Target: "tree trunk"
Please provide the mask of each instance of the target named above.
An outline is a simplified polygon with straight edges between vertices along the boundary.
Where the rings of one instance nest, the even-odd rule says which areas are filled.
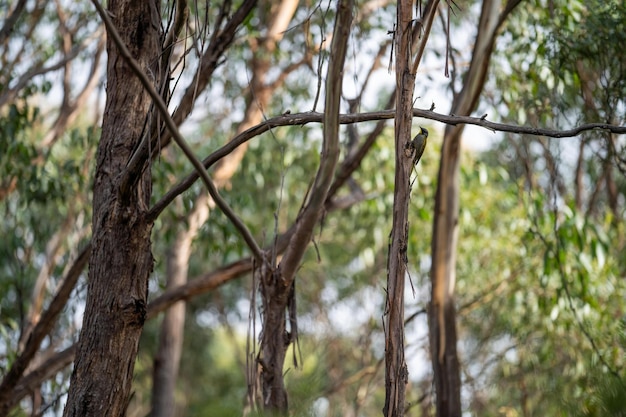
[[[252,74],[245,115],[237,130],[238,135],[263,120],[263,111],[270,102],[274,89],[278,87],[278,82],[268,86],[265,82],[266,76],[271,67],[270,57],[288,26],[297,7],[297,0],[284,0],[279,4],[269,2],[262,5],[260,9],[267,8],[270,15],[267,32],[251,60]],[[158,350],[154,363],[154,379],[151,416],[173,416],[175,411],[174,393],[183,338],[184,314],[184,303],[179,303],[166,312],[162,326]],[[194,203],[194,207],[203,208],[202,213],[196,209],[189,217],[189,229],[179,233],[168,259],[168,289],[184,285],[187,279],[187,269],[192,240],[198,228],[208,217],[208,206],[213,206],[215,202],[203,193]],[[218,162],[213,173],[214,185],[219,188],[224,187],[233,176],[247,149],[247,141]]]
[[[180,302],[173,306],[166,312],[161,329],[158,352],[155,358],[151,416],[173,416],[175,411],[174,393],[183,339],[183,331],[185,316],[184,303]],[[266,35],[252,61],[251,91],[246,99],[247,106],[244,118],[239,125],[236,133],[239,134],[262,121],[264,108],[269,104],[274,86],[266,86],[265,78],[271,66],[270,57],[292,18],[297,6],[297,0],[283,0],[280,4],[276,4]],[[202,212],[196,210],[190,216],[190,226],[188,230],[180,232],[168,259],[168,289],[184,285],[187,280],[187,273],[191,241],[197,232],[197,228],[208,219],[208,207],[216,203],[204,194],[197,198],[194,207],[203,207]],[[224,187],[233,176],[247,149],[247,141],[218,162],[213,173],[214,184],[218,188]]]
[[[459,363],[457,355],[456,314],[454,302],[454,290],[456,279],[456,248],[458,237],[460,142],[465,125],[447,125],[445,132],[436,195],[432,245],[432,268],[431,272],[432,290],[429,318],[431,353],[431,357],[435,380],[437,417],[461,417],[461,401],[460,397],[461,385]],[[498,29],[508,15],[520,0],[509,0],[503,10],[501,0],[484,0],[470,67],[464,81],[463,90],[455,97],[450,114],[461,115],[470,115],[477,105],[486,77],[492,52]]]
[[[175,390],[183,344],[185,319],[185,301],[180,301],[171,306],[166,312],[162,323],[158,350],[154,360],[151,417],[173,417],[176,411]],[[188,216],[188,228],[179,232],[174,243],[170,249],[167,261],[167,282],[166,291],[184,285],[187,281],[188,269],[192,243],[197,234],[199,229],[208,219],[209,210],[208,205],[208,195],[204,192],[195,200],[194,209]]]
[[[411,69],[411,40],[413,16],[412,1],[398,1],[397,10],[397,22],[395,35],[396,57],[396,81],[395,158],[396,166],[395,170],[392,230],[388,256],[387,295],[384,320],[385,336],[385,402],[383,413],[385,417],[399,417],[404,415],[406,385],[408,381],[408,373],[404,350],[404,294],[407,264],[408,216],[410,189],[410,178],[415,150],[411,143],[412,110],[415,75]]]
[[[258,360],[261,367],[261,383],[263,399],[263,406],[266,410],[285,416],[288,411],[287,395],[283,379],[283,367],[287,348],[297,335],[295,325],[295,275],[313,233],[313,229],[319,220],[333,179],[339,155],[339,115],[345,57],[352,18],[353,0],[340,0],[337,5],[337,11],[326,80],[326,93],[323,134],[322,157],[307,203],[296,221],[295,229],[278,268],[274,268],[268,263],[262,265],[260,273],[261,296],[263,305],[263,324],[261,346],[261,354]],[[289,307],[291,333],[286,330],[286,311]]]
[[[264,312],[261,344],[262,356],[260,360],[261,370],[261,383],[263,408],[281,415],[287,415],[288,409],[288,399],[283,378],[283,367],[287,349],[291,341],[291,337],[286,328],[286,310],[289,294],[289,288],[284,285],[285,280],[281,279],[280,274],[268,271],[262,272],[261,294]]]
[[[146,315],[148,280],[153,264],[150,246],[151,223],[145,220],[151,192],[150,170],[146,162],[141,174],[126,192],[121,192],[118,181],[133,152],[142,140],[142,130],[149,115],[151,99],[132,70],[109,37],[107,41],[107,98],[98,153],[93,195],[93,232],[87,299],[82,328],[64,416],[124,416],[128,401],[139,340]],[[159,56],[160,15],[157,2],[150,1],[110,0],[108,11],[131,54],[148,74],[156,75],[154,64]]]

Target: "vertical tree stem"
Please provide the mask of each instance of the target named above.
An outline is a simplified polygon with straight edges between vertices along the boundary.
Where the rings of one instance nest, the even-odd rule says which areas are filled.
[[[404,0],[400,0],[397,6],[397,22],[395,36],[396,66],[396,88],[398,93],[396,97],[395,142],[396,166],[394,188],[393,222],[388,259],[387,296],[385,314],[385,381],[386,393],[384,411],[385,417],[398,417],[404,415],[405,389],[408,378],[408,372],[404,354],[404,297],[408,232],[409,180],[412,164],[412,152],[407,153],[408,145],[411,141],[412,105],[415,77],[410,65],[411,60],[410,43],[412,30],[412,2]]]

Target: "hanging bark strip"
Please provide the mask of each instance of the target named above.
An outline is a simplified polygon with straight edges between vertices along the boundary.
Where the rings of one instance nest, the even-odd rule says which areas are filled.
[[[394,188],[393,223],[388,258],[387,296],[385,314],[385,382],[386,394],[383,412],[386,417],[398,417],[404,415],[405,390],[408,379],[408,372],[404,354],[404,296],[406,268],[406,256],[408,236],[408,215],[410,188],[409,179],[412,166],[413,154],[411,146],[412,105],[415,75],[411,67],[412,2],[404,0],[397,3],[397,21],[395,37],[396,67],[396,87],[397,91],[396,102],[395,135],[396,165]]]

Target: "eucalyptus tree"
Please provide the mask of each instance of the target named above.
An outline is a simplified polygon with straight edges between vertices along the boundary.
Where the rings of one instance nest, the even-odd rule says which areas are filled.
[[[133,375],[152,381],[152,415],[175,413],[177,373],[202,353],[184,347],[184,308],[194,313],[191,327],[198,324],[212,307],[224,322],[245,298],[251,319],[247,353],[239,364],[247,375],[240,394],[248,408],[283,413],[308,410],[287,400],[289,390],[305,384],[285,370],[290,348],[298,365],[298,339],[332,344],[318,355],[331,363],[329,372],[307,373],[329,385],[319,390],[337,411],[377,413],[384,405],[385,415],[403,415],[415,394],[410,387],[404,345],[415,346],[405,333],[405,280],[409,274],[431,275],[431,288],[423,279],[415,292],[422,295],[409,320],[428,312],[436,410],[441,416],[462,414],[461,377],[472,369],[457,358],[457,328],[468,344],[485,335],[468,297],[496,293],[499,287],[471,286],[477,258],[501,267],[502,258],[487,257],[475,246],[465,255],[464,229],[475,227],[463,211],[465,186],[461,161],[461,134],[466,123],[515,134],[564,137],[602,128],[605,142],[582,141],[580,156],[599,151],[603,164],[578,163],[575,205],[597,215],[608,205],[617,219],[621,213],[618,170],[623,165],[617,133],[622,133],[620,60],[591,60],[599,44],[574,29],[604,23],[616,28],[600,32],[606,38],[621,36],[618,3],[591,12],[580,5],[536,52],[560,60],[563,74],[508,66],[510,82],[525,72],[541,82],[526,97],[525,115],[515,105],[526,83],[497,84],[502,94],[483,93],[493,55],[510,36],[523,47],[529,25],[517,1],[485,1],[468,11],[451,2],[399,3],[394,18],[390,4],[340,2],[315,5],[252,0],[216,3],[110,1],[106,10],[96,2],[16,2],[0,28],[3,69],[0,94],[2,140],[0,198],[6,203],[4,255],[3,286],[7,293],[0,306],[12,316],[5,325],[7,356],[0,392],[0,409],[4,415],[30,392],[34,410],[42,394],[62,392],[44,383],[62,372],[59,385],[67,387],[67,364],[75,362],[65,410],[66,415],[120,415],[127,412],[131,390],[146,392]],[[378,297],[373,321],[362,323],[364,349],[340,359],[355,342],[348,334],[324,338],[298,324],[298,317],[328,319],[334,306],[321,295],[335,291],[364,293],[373,287]],[[504,160],[512,173],[528,179],[529,188],[548,185],[548,196],[565,199],[564,179],[550,143],[540,137],[537,148],[515,141],[523,167]],[[563,215],[533,193],[532,204],[545,210],[530,225],[518,219],[509,239],[534,247],[538,241],[518,238],[524,224],[544,239],[549,270],[541,280],[567,283],[566,239],[536,226]],[[428,84],[425,56],[437,58],[451,75],[453,96],[448,114],[414,107],[414,91]],[[566,91],[562,115],[570,116],[577,104],[585,103],[587,126],[559,132],[547,126],[568,127],[532,110],[539,96],[548,103]],[[441,147],[438,132],[430,126],[429,149],[414,170],[411,127],[414,116],[446,124]],[[151,367],[136,359],[144,330],[144,322],[166,311]],[[458,56],[450,24],[479,12],[471,55]],[[519,116],[520,125],[491,122],[491,118],[470,116],[494,96]],[[513,189],[497,183],[492,205],[523,216]],[[37,109],[37,95],[52,97],[64,91],[56,111],[43,118]],[[499,317],[498,330],[520,323],[502,312],[504,304],[485,304],[485,314]],[[199,298],[239,276],[251,279],[223,289],[227,303],[215,296],[207,308]],[[411,209],[433,226],[432,238],[415,232]],[[557,230],[566,237],[575,235],[577,221],[574,215]],[[395,117],[394,147],[386,145],[385,122]],[[106,83],[106,99],[100,123],[100,98],[86,99]],[[593,351],[609,370],[620,373],[600,347]],[[383,86],[373,81],[393,78],[384,69],[396,68],[395,81]],[[106,28],[106,76],[100,76]],[[589,243],[599,253],[606,246],[599,237]],[[585,256],[573,263],[584,279]],[[316,255],[330,260],[313,273]],[[537,34],[546,33],[551,20],[544,16]],[[586,203],[583,184],[597,184]],[[338,397],[347,392],[355,397],[351,405]],[[257,314],[262,318],[258,338],[254,331]],[[82,329],[78,343],[72,344],[75,327]],[[543,162],[549,176],[534,175]],[[576,293],[561,299],[572,302],[575,317]],[[435,181],[433,159],[439,159],[439,173]],[[534,258],[523,265],[529,268],[542,264]],[[484,393],[465,378],[478,397]],[[477,363],[488,363],[477,348]],[[599,84],[608,95],[593,93]],[[506,246],[506,255],[522,256]],[[460,57],[471,63],[464,72]],[[86,78],[74,83],[77,71]],[[95,115],[79,113],[93,107]]]

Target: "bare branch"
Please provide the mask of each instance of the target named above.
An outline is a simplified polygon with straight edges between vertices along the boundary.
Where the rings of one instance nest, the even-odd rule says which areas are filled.
[[[385,119],[380,119],[376,125],[368,135],[359,148],[354,151],[349,153],[342,162],[336,173],[334,181],[329,190],[329,195],[334,195],[338,189],[342,186],[352,174],[359,167],[361,162],[385,127]],[[391,107],[395,101],[395,97],[396,93],[394,88],[394,91],[389,98],[387,107]],[[327,210],[330,206],[331,202],[327,199],[326,206]]]
[[[51,378],[73,362],[78,344],[74,344],[66,349],[53,355],[35,369],[24,376],[15,387],[11,393],[8,405],[8,409],[15,407],[23,398],[42,384],[42,382]]]
[[[314,227],[317,222],[334,175],[339,155],[339,147],[338,143],[340,104],[342,88],[343,70],[352,15],[352,1],[339,2],[334,33],[331,45],[330,59],[327,77],[325,110],[324,115],[324,138],[322,146],[322,156],[319,168],[310,195],[309,201],[298,221],[299,225],[281,262],[279,267],[282,278],[286,283],[291,281],[300,262],[303,254],[310,240]]]
[[[0,46],[3,52],[0,56],[0,64],[2,67],[1,78],[5,85],[8,85],[9,75],[13,74],[15,68],[23,62],[22,57],[27,49],[25,46],[27,42],[31,39],[35,30],[42,19],[47,2],[37,1],[32,9],[27,12],[29,14],[28,25],[21,35],[22,43],[22,47],[13,57],[8,52],[8,38],[5,38],[3,43]],[[43,62],[39,60],[36,62],[31,63],[30,68],[38,68],[43,66]],[[31,54],[30,59],[31,61],[35,61],[35,54]]]
[[[0,44],[4,43],[4,41],[8,38],[14,27],[20,15],[23,11],[26,4],[26,0],[19,0],[17,4],[11,13],[6,19],[4,24],[0,30]]]
[[[417,46],[415,47],[415,51],[411,52],[415,55],[411,70],[412,74],[416,74],[419,66],[420,65],[425,48],[431,29],[434,18],[437,12],[437,7],[439,3],[439,0],[430,0],[427,4],[424,10],[424,13],[420,20],[414,26],[414,31],[419,32],[413,35],[413,39],[418,38]]]
[[[174,120],[178,126],[185,120],[192,110],[198,93],[204,90],[225,51],[229,48],[233,41],[237,29],[256,4],[258,0],[245,0],[243,3],[232,16],[221,31],[215,31],[216,36],[211,42],[207,50],[203,55],[202,60],[193,81],[186,90],[173,116]],[[161,139],[161,145],[164,146],[169,142],[170,138],[166,133]]]
[[[423,109],[413,109],[413,116],[436,121],[451,125],[459,125],[463,124],[480,126],[492,131],[505,132],[538,136],[545,136],[559,138],[574,137],[585,131],[597,129],[606,130],[613,133],[626,134],[626,126],[620,126],[603,123],[594,123],[586,124],[567,130],[558,130],[492,122],[480,117],[446,115]],[[207,169],[242,144],[276,127],[284,126],[305,125],[311,123],[323,123],[323,113],[312,112],[285,114],[271,118],[243,132],[203,160],[203,165]],[[173,201],[175,197],[188,189],[199,178],[199,174],[195,171],[171,189],[163,198],[152,207],[148,214],[149,218],[153,220],[157,218],[164,209]],[[395,110],[384,110],[380,111],[351,114],[343,114],[339,116],[339,123],[344,124],[358,123],[368,121],[386,120],[395,118]]]
[[[175,44],[178,39],[178,37],[188,18],[189,10],[186,0],[177,0],[176,3],[175,20],[174,25],[167,33],[163,46],[164,51],[162,59],[162,65],[169,65],[170,60]]]
[[[252,48],[253,52],[250,62],[252,72],[247,93],[245,98],[246,106],[244,116],[236,129],[238,134],[266,119],[265,109],[275,95],[275,90],[280,87],[287,75],[285,71],[294,70],[302,64],[296,63],[281,72],[273,83],[269,84],[265,81],[271,70],[271,57],[295,13],[298,4],[298,0],[282,0],[277,6],[278,13],[273,15],[270,19],[265,36],[258,40],[258,44]],[[214,169],[214,179],[216,186],[221,187],[228,183],[236,171],[247,150],[247,145],[244,144],[226,157]]]
[[[197,277],[182,285],[173,288],[167,291],[149,303],[147,311],[147,319],[150,319],[167,309],[178,301],[187,300],[194,296],[208,292],[231,280],[251,271],[253,260],[248,257],[224,266],[204,275]]]
[[[87,80],[84,86],[74,100],[70,98],[71,93],[68,80],[67,86],[64,86],[64,98],[56,120],[53,125],[40,143],[40,148],[46,148],[54,144],[59,137],[65,130],[77,117],[87,99],[98,83],[99,79],[100,62],[104,51],[105,41],[104,33],[102,33],[98,42]]]
[[[207,86],[224,53],[230,46],[234,40],[235,34],[240,25],[256,4],[258,0],[245,0],[221,31],[215,30],[208,48],[203,55],[195,75],[186,90],[171,118],[176,126],[181,125],[191,112],[198,96]],[[125,182],[138,177],[137,173],[141,170],[144,162],[148,156],[149,149],[159,150],[168,145],[172,137],[169,127],[162,132],[159,127],[152,137],[148,134],[131,160],[123,176]],[[158,146],[151,146],[155,141]]]
[[[118,48],[120,52],[153,100],[153,101],[165,123],[177,144],[183,151],[196,170],[198,171],[210,194],[216,204],[229,219],[237,229],[254,255],[259,260],[263,260],[264,255],[251,233],[222,197],[221,197],[203,165],[197,158],[179,131],[176,124],[170,115],[166,105],[161,97],[155,89],[152,83],[145,74],[138,64],[133,58],[106,12],[96,0],[91,1],[97,9],[107,28],[109,34]],[[121,183],[119,192],[124,193],[124,186],[130,185]]]
[[[55,71],[65,66],[70,61],[77,57],[79,53],[86,49],[86,48],[93,37],[92,37],[77,45],[66,55],[56,63],[46,67],[42,67],[43,63],[41,63],[37,66],[34,67],[20,78],[13,88],[7,90],[7,92],[0,96],[0,108],[8,102],[14,99],[18,92],[27,85],[30,80],[35,77],[50,72]]]

